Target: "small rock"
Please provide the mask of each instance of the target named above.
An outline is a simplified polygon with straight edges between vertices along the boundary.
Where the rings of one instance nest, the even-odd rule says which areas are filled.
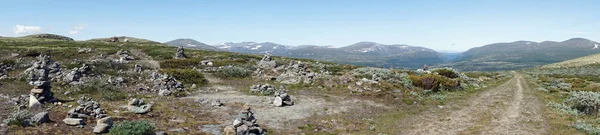
[[[277,97],[274,98],[273,103],[276,107],[280,107],[283,106],[283,102],[282,98],[277,96]]]
[[[95,126],[93,130],[93,132],[99,134],[103,133],[107,133],[109,128],[111,127],[107,124],[99,124]]]
[[[182,128],[177,128],[175,129],[171,129],[168,131],[173,132],[184,132],[186,131]]]
[[[71,108],[73,107],[73,105],[69,105],[66,107]]]
[[[31,108],[42,108],[42,104],[37,100],[35,96],[31,95],[30,94],[29,105],[28,107]]]
[[[32,122],[39,124],[49,122],[50,120],[48,114],[48,112],[41,112],[35,115],[31,118]]]
[[[66,124],[70,126],[72,126],[83,125],[84,123],[83,119],[77,118],[66,118],[62,121]]]
[[[71,91],[68,91],[64,92],[64,95],[68,95],[71,94]]]
[[[155,132],[155,135],[169,135],[167,133],[163,131],[158,131],[160,132]]]

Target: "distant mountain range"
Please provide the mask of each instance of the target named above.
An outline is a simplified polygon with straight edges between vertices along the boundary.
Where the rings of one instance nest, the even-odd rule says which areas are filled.
[[[186,38],[181,38],[183,39],[178,39],[163,43],[172,46],[179,46],[183,47],[192,48],[203,50],[220,51],[225,51],[213,46],[211,46],[206,44],[192,39]]]
[[[208,50],[219,50],[242,53],[253,54],[265,54],[267,51],[273,55],[280,56],[311,59],[366,66],[370,66],[390,68],[407,68],[411,69],[420,68],[426,65],[437,67],[452,67],[460,70],[469,71],[487,71],[519,69],[533,67],[562,61],[593,54],[600,53],[600,48],[596,48],[600,43],[586,39],[580,38],[574,38],[562,42],[548,41],[540,42],[524,41],[520,41],[505,43],[495,43],[473,48],[465,52],[438,52],[429,48],[399,44],[388,45],[372,42],[361,42],[342,47],[307,45],[291,46],[268,42],[259,43],[255,42],[241,42],[237,43],[229,42],[211,46],[191,39],[179,39],[164,43],[173,46],[180,46]]]
[[[600,43],[582,38],[573,38],[562,42],[550,41],[539,42],[525,41],[519,41],[507,43],[496,43],[470,49],[459,56],[453,63],[440,65],[441,66],[448,66],[456,68],[460,70],[479,70],[483,71],[498,70],[509,70],[527,68],[563,61],[579,57],[600,53],[600,49],[596,48]]]

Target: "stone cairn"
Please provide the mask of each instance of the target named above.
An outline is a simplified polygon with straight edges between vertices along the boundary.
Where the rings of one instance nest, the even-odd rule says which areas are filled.
[[[287,92],[282,88],[281,89],[281,90],[277,92],[275,92],[274,96],[271,101],[272,104],[277,107],[290,106],[294,104],[291,99]]]
[[[251,93],[255,93],[259,94],[268,95],[273,94],[276,90],[277,89],[273,86],[269,84],[260,84],[258,85],[253,85],[250,87],[250,91]]]
[[[112,121],[112,117],[108,117],[106,111],[100,107],[100,104],[90,98],[84,97],[80,98],[77,102],[78,106],[68,111],[67,116],[63,121],[66,124],[70,126],[75,126],[82,127],[85,123],[85,119],[91,118],[92,119],[96,119],[97,124],[94,128],[93,133],[106,133],[110,127],[112,127],[113,122]]]
[[[234,119],[232,123],[232,125],[225,127],[224,131],[226,135],[265,135],[266,133],[260,127],[256,122],[257,121],[255,117],[254,118],[254,114],[249,106],[245,105],[243,111],[239,114],[239,118]]]
[[[180,46],[180,47],[177,48],[176,57],[178,59],[183,59],[187,58],[187,57],[184,52],[184,48]]]
[[[49,74],[50,68],[49,70],[48,65],[53,61],[51,61],[49,56],[45,55],[41,55],[39,56],[38,57],[38,61],[34,62],[32,67],[26,69],[24,73],[29,84],[33,86],[34,87],[31,91],[30,96],[30,108],[36,102],[41,102],[50,101],[53,99],[53,95],[51,91],[51,85],[50,87],[51,82],[49,78]],[[35,101],[31,102],[34,99],[38,101]]]
[[[158,90],[158,94],[162,96],[167,96],[172,94],[173,92],[178,91],[182,91],[185,89],[184,85],[180,82],[179,82],[174,78],[171,76],[166,74],[160,75],[159,75],[156,73],[152,73],[151,78],[151,79],[156,80],[160,80],[156,82],[153,88],[153,90]]]
[[[267,69],[271,68],[271,69],[276,67],[277,66],[275,61],[273,61],[270,54],[268,53],[266,53],[262,59],[258,62],[258,66],[259,68],[263,68]]]

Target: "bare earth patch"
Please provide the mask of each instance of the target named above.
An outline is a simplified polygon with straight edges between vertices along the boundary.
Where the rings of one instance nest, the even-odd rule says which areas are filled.
[[[549,134],[545,131],[550,127],[546,124],[541,112],[543,107],[527,86],[522,75],[515,73],[515,77],[504,84],[492,89],[488,90],[461,103],[458,103],[441,108],[433,109],[422,113],[414,117],[406,118],[399,127],[400,134],[446,134],[450,135],[459,134],[522,134],[526,135],[539,134]]]
[[[253,108],[256,117],[259,121],[259,123],[268,127],[268,128],[283,129],[297,128],[294,126],[287,126],[288,123],[293,123],[293,120],[298,120],[308,118],[315,115],[326,115],[337,114],[354,110],[367,106],[385,108],[385,105],[373,102],[374,101],[355,99],[346,99],[342,97],[332,96],[327,96],[328,98],[306,95],[295,95],[291,92],[291,97],[294,102],[294,106],[276,107],[269,104],[269,100],[270,96],[263,96],[249,95],[236,91],[231,90],[230,87],[216,85],[211,89],[219,89],[219,92],[209,93],[202,93],[192,96],[186,98],[211,101],[215,100],[219,100],[226,105],[247,104]],[[225,110],[219,110],[224,112],[233,111],[240,111],[238,110],[229,110],[232,109],[238,109],[240,108],[229,107],[225,107]],[[225,122],[225,124],[229,124],[230,120]],[[236,116],[230,116],[231,119]]]

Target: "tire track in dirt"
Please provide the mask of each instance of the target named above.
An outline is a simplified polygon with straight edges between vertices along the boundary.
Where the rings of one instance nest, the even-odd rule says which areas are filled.
[[[459,101],[443,109],[435,108],[417,115],[417,116],[404,119],[399,126],[400,134],[437,134],[453,135],[458,134],[525,134],[529,135],[534,134],[546,134],[545,130],[548,127],[541,115],[541,104],[527,88],[523,88],[524,79],[521,74],[513,73],[514,77],[507,82],[495,88],[490,89],[482,93],[463,101]]]

